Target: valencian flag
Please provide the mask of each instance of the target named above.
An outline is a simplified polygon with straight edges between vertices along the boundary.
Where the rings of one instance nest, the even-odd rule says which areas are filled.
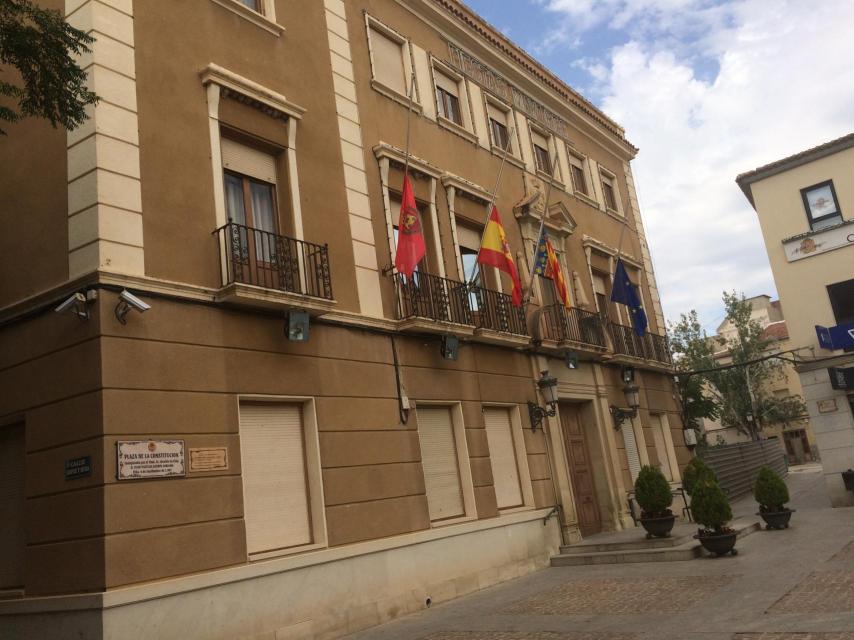
[[[538,243],[535,261],[534,273],[551,278],[554,284],[556,292],[565,307],[570,307],[571,304],[565,278],[564,277],[555,251],[544,226]]]
[[[626,305],[631,310],[632,323],[635,333],[640,337],[644,337],[647,326],[647,318],[642,306],[640,298],[635,286],[631,283],[621,258],[617,260],[611,297],[611,301]]]
[[[408,175],[405,173],[404,177],[399,220],[397,246],[395,258],[395,268],[409,279],[426,252],[426,246],[422,230],[420,215],[417,208],[413,190]]]
[[[481,264],[493,266],[510,275],[513,283],[512,302],[513,306],[522,306],[522,288],[518,272],[507,241],[505,232],[501,223],[497,208],[493,206],[483,235],[481,247],[476,261]]]

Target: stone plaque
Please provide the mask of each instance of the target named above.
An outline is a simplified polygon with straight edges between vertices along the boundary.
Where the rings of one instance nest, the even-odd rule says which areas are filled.
[[[184,440],[157,441],[153,440],[145,441],[117,441],[117,478],[121,480],[185,476],[184,445]]]
[[[838,409],[835,397],[830,399],[822,400],[817,401],[819,413],[829,413],[834,412],[838,410]]]
[[[228,451],[227,447],[211,447],[207,448],[193,448],[189,449],[189,472],[199,472],[223,470],[228,470]]]

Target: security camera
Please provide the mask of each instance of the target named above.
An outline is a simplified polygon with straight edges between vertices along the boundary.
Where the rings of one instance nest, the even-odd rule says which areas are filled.
[[[115,312],[116,317],[121,324],[126,324],[126,315],[132,308],[141,313],[151,309],[149,305],[125,289],[119,293],[119,302],[116,307]]]
[[[89,314],[87,304],[87,296],[80,292],[75,292],[56,307],[54,311],[60,314],[69,312],[81,319],[89,319]]]

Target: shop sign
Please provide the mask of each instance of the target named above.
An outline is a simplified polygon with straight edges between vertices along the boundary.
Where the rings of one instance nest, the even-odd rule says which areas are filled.
[[[80,456],[82,457],[73,458],[65,460],[65,479],[68,480],[84,477],[91,475],[92,467],[91,460],[91,456]]]
[[[184,440],[172,440],[162,441],[149,440],[145,441],[117,441],[117,476],[119,480],[185,476],[184,447]]]
[[[210,447],[208,448],[193,448],[189,449],[189,472],[195,472],[215,471],[228,469],[228,451],[227,447]]]
[[[854,347],[854,322],[850,322],[832,327],[825,327],[815,324],[815,328],[820,347],[824,349],[833,350],[845,349],[850,347]]]
[[[850,221],[819,232],[810,234],[806,236],[799,236],[782,241],[788,262],[791,262],[826,252],[845,246],[854,246],[854,227]]]

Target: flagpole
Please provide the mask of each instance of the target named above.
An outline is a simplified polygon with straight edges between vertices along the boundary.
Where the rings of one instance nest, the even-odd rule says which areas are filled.
[[[407,120],[406,127],[405,159],[404,166],[404,179],[407,176],[410,156],[410,143],[411,119],[415,82],[415,74],[413,73],[411,77],[408,100]]]
[[[482,248],[483,242],[493,207],[497,198],[497,191],[499,187],[503,171],[508,155],[511,143],[512,137],[515,132],[515,125],[510,130],[507,142],[503,150],[502,160],[500,164],[495,184],[490,201],[486,208],[487,214],[487,218],[482,231],[480,243],[478,249],[478,258]],[[466,278],[465,287],[471,286],[468,278]],[[474,279],[474,272],[472,275],[472,283]],[[480,271],[480,266],[477,270]]]
[[[556,156],[547,188],[543,212],[540,225],[536,236],[535,243],[534,252],[532,256],[531,266],[529,276],[529,290],[523,304],[527,304],[530,300],[533,294],[534,278],[536,267],[536,256],[539,244],[539,240],[542,234],[548,212],[550,197],[555,175],[558,165],[558,159]]]

